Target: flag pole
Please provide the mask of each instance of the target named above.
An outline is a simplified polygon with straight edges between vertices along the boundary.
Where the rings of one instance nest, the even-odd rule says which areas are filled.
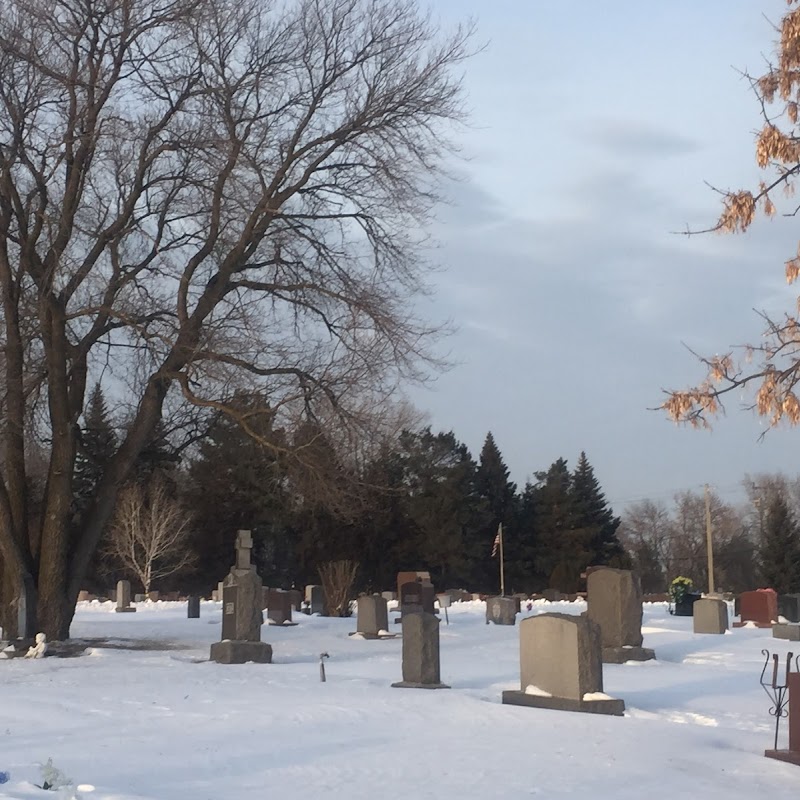
[[[504,597],[505,595],[504,572],[504,555],[503,528],[501,522],[498,527],[500,566],[500,595]]]

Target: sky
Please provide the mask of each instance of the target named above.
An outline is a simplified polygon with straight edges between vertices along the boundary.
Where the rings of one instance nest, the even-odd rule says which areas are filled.
[[[734,189],[756,187],[761,175],[755,163],[754,140],[761,113],[743,71],[761,74],[777,37],[773,26],[787,9],[785,0],[671,0],[667,3],[579,0],[430,0],[445,26],[472,16],[477,24],[477,42],[487,46],[464,67],[470,127],[457,133],[462,152],[454,167],[461,179],[448,189],[451,204],[441,209],[433,228],[441,271],[434,276],[435,295],[425,313],[452,320],[458,330],[441,345],[455,366],[411,397],[435,429],[452,429],[476,456],[489,429],[519,485],[563,455],[572,467],[583,449],[616,512],[645,497],[669,501],[676,491],[713,486],[725,500],[740,500],[744,473],[799,472],[796,455],[800,429],[765,430],[765,423],[743,407],[749,396],[731,397],[711,432],[680,428],[652,408],[663,402],[663,389],[696,385],[705,373],[687,347],[705,355],[727,352],[731,345],[758,341],[763,326],[754,309],[777,313],[793,309],[797,294],[784,280],[784,261],[796,253],[800,224],[780,217],[758,223],[744,236],[684,236],[677,232],[713,225],[720,212],[719,196],[707,185]]]

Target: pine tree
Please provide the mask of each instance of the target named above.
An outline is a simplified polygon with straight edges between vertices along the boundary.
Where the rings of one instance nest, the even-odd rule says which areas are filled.
[[[118,445],[116,434],[110,420],[102,388],[99,382],[93,388],[84,417],[84,424],[81,428],[73,482],[73,517],[75,525],[79,525],[94,495],[105,468],[115,453]]]
[[[528,593],[540,591],[547,581],[540,569],[540,530],[541,522],[537,487],[533,483],[527,482],[517,502],[513,528],[513,556],[509,563],[508,576],[514,589]]]
[[[476,473],[476,488],[479,495],[485,502],[488,513],[488,521],[482,537],[485,548],[491,548],[499,525],[503,525],[504,558],[509,577],[514,574],[514,564],[519,556],[518,537],[514,527],[517,498],[515,483],[509,480],[509,471],[496,444],[492,433],[488,431],[482,448]],[[499,588],[497,563],[488,559],[479,561],[476,565],[481,573],[481,583],[487,585],[492,590]]]
[[[560,458],[545,472],[536,472],[537,483],[535,501],[538,509],[539,531],[538,554],[536,560],[537,567],[549,586],[564,591],[577,591],[580,579],[580,573],[589,556],[584,542],[574,535],[571,490],[572,478],[566,459]]]
[[[768,586],[780,594],[790,593],[800,591],[800,530],[782,492],[776,492],[772,498],[768,508],[760,550],[760,558],[763,575]]]
[[[585,452],[581,452],[571,483],[572,513],[572,527],[585,538],[590,555],[590,565],[607,565],[624,566],[625,552],[617,535],[620,520],[609,507]]]

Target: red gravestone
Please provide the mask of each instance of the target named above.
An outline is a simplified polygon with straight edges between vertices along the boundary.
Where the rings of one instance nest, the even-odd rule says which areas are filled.
[[[777,593],[771,589],[761,589],[742,593],[739,598],[740,622],[734,623],[733,627],[741,627],[750,621],[758,627],[771,627],[778,619]]]

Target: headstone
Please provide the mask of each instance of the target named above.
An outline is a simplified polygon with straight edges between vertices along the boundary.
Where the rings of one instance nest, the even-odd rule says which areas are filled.
[[[514,598],[497,596],[488,598],[486,602],[486,624],[492,623],[499,625],[514,626],[516,621],[517,603]]]
[[[728,609],[727,604],[723,599],[709,597],[696,600],[693,604],[693,630],[695,634],[724,634],[728,629]]]
[[[187,618],[193,619],[200,618],[200,597],[192,594],[187,601]]]
[[[238,577],[236,584],[226,585],[223,591],[223,608],[222,639],[241,641],[260,641],[261,637],[262,614],[260,606],[261,592],[261,581],[255,573],[250,573]]]
[[[398,599],[401,598],[402,594],[401,588],[403,584],[415,581],[426,581],[431,582],[430,573],[427,571],[402,571],[397,573],[397,595]]]
[[[305,600],[309,607],[309,613],[313,615],[316,614],[324,614],[324,597],[323,590],[321,585],[307,585],[305,588]]]
[[[603,691],[601,634],[598,625],[586,616],[553,613],[540,615],[523,620],[520,625],[520,691],[503,691],[502,703],[550,709],[599,713],[621,716],[624,711],[624,701],[608,697]]]
[[[422,610],[427,613],[433,614],[436,613],[435,602],[436,597],[434,585],[428,580],[422,580],[421,583]]]
[[[251,553],[253,545],[252,535],[250,530],[237,530],[236,547],[236,562],[232,573],[238,575],[238,574],[251,571],[255,572],[255,567],[251,562]]]
[[[773,623],[778,621],[778,614],[777,593],[771,589],[759,589],[755,591],[743,592],[739,597],[739,609],[740,621],[734,623],[732,627],[741,627],[749,623],[753,624],[757,627],[771,627]]]
[[[399,607],[402,615],[421,612],[423,611],[423,600],[422,583],[416,579],[405,583],[400,588],[400,600]]]
[[[289,591],[278,589],[270,589],[268,600],[268,618],[270,624],[287,625],[292,623],[292,611],[291,596]]]
[[[643,661],[655,658],[654,650],[642,647],[643,638],[641,633],[642,611],[641,591],[638,578],[632,571],[603,567],[592,569],[587,576],[587,614],[589,619],[600,626],[603,663],[624,663],[628,661]]]
[[[441,682],[440,675],[439,631],[439,620],[435,615],[423,612],[412,612],[404,615],[403,620],[402,655],[402,681],[391,685],[397,688],[422,688],[429,689],[450,688]]]
[[[78,602],[85,602],[89,601],[90,592],[86,590],[81,590],[78,595]]]
[[[139,603],[145,602],[146,598],[147,599],[146,595],[141,593],[138,593],[134,595],[134,602]]]
[[[296,589],[289,589],[288,592],[292,609],[295,611],[300,612],[302,608],[303,597],[303,593]]]
[[[772,626],[772,632],[773,638],[794,641],[800,641],[800,625],[792,623],[777,623]]]
[[[224,580],[218,583],[217,592],[217,600],[220,602],[224,601],[223,600]]]
[[[778,596],[778,607],[779,615],[783,617],[789,622],[794,623],[800,623],[800,594],[792,593]]]
[[[360,634],[365,638],[380,638],[381,631],[384,636],[388,635],[388,617],[387,602],[380,594],[374,594],[370,596],[362,596],[357,599],[357,628],[356,633]]]
[[[694,605],[698,600],[702,598],[702,594],[691,592],[685,592],[679,601],[674,604],[673,614],[676,616],[693,616],[694,612]]]
[[[132,612],[137,610],[130,605],[131,592],[130,587],[130,582],[126,580],[121,580],[117,582],[116,599],[116,605],[115,612],[119,613]]]
[[[152,591],[148,593],[147,598],[152,602],[158,602],[160,598],[160,592],[158,591]]]
[[[110,589],[106,591],[105,595],[109,601],[116,603],[117,593],[116,589]]]
[[[385,591],[380,594],[388,603],[397,599],[397,593],[389,591]]]
[[[562,596],[560,591],[555,589],[548,589],[543,590],[543,595],[545,600],[549,602],[557,602],[561,600]]]

